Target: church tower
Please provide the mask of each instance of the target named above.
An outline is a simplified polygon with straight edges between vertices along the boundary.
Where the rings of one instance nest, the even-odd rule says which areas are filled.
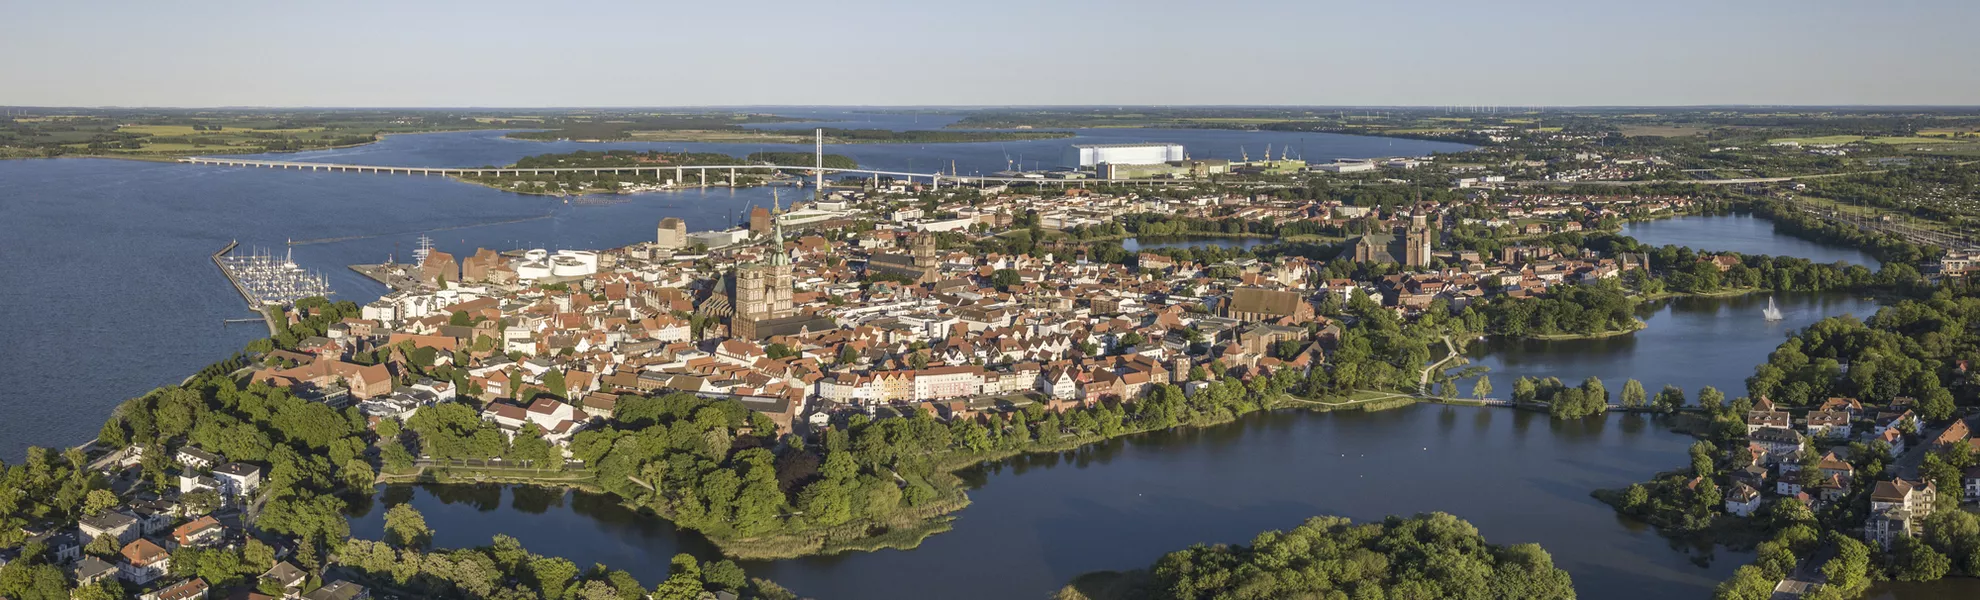
[[[790,317],[795,313],[792,264],[784,245],[784,237],[780,219],[781,207],[778,203],[770,214],[772,234],[769,258],[762,262],[752,263],[738,268],[735,275],[735,313],[731,320],[731,332],[734,337],[754,340],[762,337],[758,329],[760,322]],[[777,202],[773,189],[773,203]]]
[[[934,234],[925,232],[915,237],[911,249],[911,254],[914,266],[926,272],[934,271],[938,263],[936,238]]]
[[[1408,266],[1429,266],[1431,257],[1431,231],[1428,225],[1427,216],[1418,214],[1412,217],[1411,222],[1404,236],[1405,250],[1404,264]]]

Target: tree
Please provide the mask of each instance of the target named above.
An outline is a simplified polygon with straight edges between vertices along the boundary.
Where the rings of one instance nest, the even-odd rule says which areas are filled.
[[[1020,274],[1014,269],[997,269],[992,273],[991,280],[992,285],[1002,290],[1008,291],[1010,287],[1020,284],[1022,281]]]
[[[403,503],[390,508],[385,515],[385,530],[388,542],[398,546],[410,548],[423,546],[431,539],[432,531],[427,525],[422,515],[408,503]]]
[[[1624,408],[1640,408],[1644,406],[1646,402],[1646,391],[1640,382],[1634,379],[1630,379],[1626,381],[1621,397],[1621,403]]]
[[[1718,449],[1711,443],[1702,439],[1693,443],[1688,450],[1694,474],[1699,477],[1710,478],[1714,475],[1714,457]]]
[[[1915,582],[1934,581],[1944,577],[1951,569],[1951,559],[1936,550],[1920,539],[1908,536],[1899,536],[1894,542],[1892,552],[1892,570],[1894,578],[1900,581]]]
[[[1685,405],[1686,401],[1682,388],[1667,383],[1657,395],[1654,401],[1655,406],[1660,410],[1667,412],[1674,412]]]
[[[1719,584],[1714,593],[1713,600],[1766,600],[1772,596],[1777,583],[1776,579],[1763,574],[1760,569],[1752,565],[1743,565],[1736,570],[1733,577]]]
[[[90,490],[86,495],[83,508],[84,514],[90,516],[100,515],[119,504],[119,500],[116,494],[106,489]]]
[[[1480,375],[1473,387],[1472,393],[1476,399],[1482,401],[1488,398],[1493,389],[1488,375]]]
[[[129,443],[129,433],[124,426],[122,420],[114,417],[105,421],[99,432],[98,441],[109,448],[118,449],[126,447]]]
[[[84,547],[84,552],[90,555],[101,557],[109,557],[116,556],[121,548],[117,538],[107,533],[99,535]]]
[[[1711,385],[1701,387],[1698,393],[1698,404],[1709,411],[1716,411],[1722,407],[1725,400],[1724,394]]]
[[[701,573],[697,562],[692,555],[678,554],[671,560],[669,576],[657,586],[651,597],[654,600],[699,600],[705,589],[701,579]]]

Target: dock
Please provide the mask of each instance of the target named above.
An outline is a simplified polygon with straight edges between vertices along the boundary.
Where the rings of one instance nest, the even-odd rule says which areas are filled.
[[[389,263],[349,265],[349,269],[383,285],[394,291],[413,289],[423,289],[429,286],[418,277],[418,265],[387,262]]]

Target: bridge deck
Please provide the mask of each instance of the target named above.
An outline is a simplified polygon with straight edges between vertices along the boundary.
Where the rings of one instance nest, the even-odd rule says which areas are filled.
[[[253,167],[321,171],[458,176],[529,175],[564,173],[637,173],[651,170],[656,176],[669,171],[680,173],[691,170],[704,173],[709,170],[785,170],[892,177],[912,180],[925,178],[932,181],[981,182],[1077,183],[1084,181],[1105,181],[1111,183],[1176,183],[1189,181],[1173,179],[1056,179],[1013,177],[975,176],[852,168],[842,168],[763,164],[660,166],[656,165],[601,167],[557,167],[535,168],[496,167],[486,168],[456,167],[427,167],[284,161],[214,157],[190,157],[178,159],[182,163],[213,166]]]

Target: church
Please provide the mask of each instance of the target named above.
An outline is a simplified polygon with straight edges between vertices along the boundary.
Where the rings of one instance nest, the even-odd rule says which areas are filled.
[[[1432,232],[1424,215],[1413,216],[1410,225],[1398,234],[1371,232],[1360,237],[1347,249],[1342,252],[1342,258],[1348,258],[1356,262],[1395,263],[1399,262],[1407,266],[1426,266],[1430,265]]]
[[[882,273],[902,276],[917,284],[936,282],[939,277],[939,259],[937,255],[936,236],[931,233],[923,233],[913,237],[909,254],[887,253],[876,253],[871,255],[867,267],[868,273]]]
[[[730,333],[732,337],[753,340],[782,335],[796,335],[835,327],[829,318],[797,313],[794,303],[792,262],[786,249],[779,207],[772,213],[771,222],[772,237],[770,241],[771,251],[767,260],[737,267],[729,281],[729,297],[733,299],[733,313],[730,319]]]

